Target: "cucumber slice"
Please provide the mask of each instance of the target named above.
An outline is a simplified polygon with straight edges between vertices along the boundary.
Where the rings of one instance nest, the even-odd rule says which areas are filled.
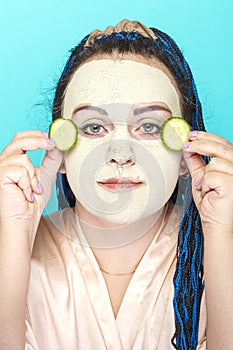
[[[188,141],[189,139],[188,134],[191,130],[191,127],[187,121],[182,118],[178,117],[174,117],[170,118],[164,122],[161,128],[160,135],[161,139],[166,147],[170,149],[176,151],[178,151],[182,150],[183,143]]]
[[[49,137],[55,141],[57,149],[64,152],[69,150],[76,145],[78,138],[78,130],[76,125],[73,121],[69,119],[58,118],[54,120],[50,126],[49,131]]]

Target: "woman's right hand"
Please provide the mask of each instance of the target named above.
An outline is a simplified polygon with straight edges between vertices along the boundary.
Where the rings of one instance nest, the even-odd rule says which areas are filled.
[[[42,212],[50,196],[53,182],[62,161],[62,153],[55,149],[55,144],[50,142],[47,135],[40,131],[26,131],[17,133],[10,144],[4,149],[0,155],[0,335],[0,349],[25,349],[25,315],[30,276],[30,269],[31,255],[36,235]],[[47,150],[41,165],[38,168],[33,165],[25,152],[40,149]],[[39,182],[42,186],[38,186]]]
[[[62,161],[62,153],[57,150],[53,141],[48,138],[47,134],[36,130],[18,132],[9,145],[4,149],[0,155],[0,223],[18,225],[16,223],[25,224],[25,227],[30,228],[30,232],[34,235],[36,232],[42,212],[48,201],[51,194],[52,186],[57,172]],[[36,150],[39,149],[47,150],[41,165],[38,168],[33,165],[26,153],[28,151]]]

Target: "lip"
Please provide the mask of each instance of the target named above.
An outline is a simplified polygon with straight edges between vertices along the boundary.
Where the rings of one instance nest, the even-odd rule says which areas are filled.
[[[136,180],[131,178],[121,177],[114,177],[101,181],[97,181],[97,184],[109,191],[112,192],[122,192],[131,191],[139,188],[145,185],[145,182],[140,180]]]

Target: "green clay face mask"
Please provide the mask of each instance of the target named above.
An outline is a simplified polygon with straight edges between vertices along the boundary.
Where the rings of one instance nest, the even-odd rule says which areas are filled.
[[[161,70],[143,63],[129,60],[115,61],[108,59],[101,59],[84,64],[74,75],[66,90],[62,115],[66,118],[72,118],[79,128],[79,139],[77,145],[67,153],[65,160],[66,173],[70,186],[78,201],[87,211],[112,223],[121,224],[131,223],[159,212],[171,196],[178,178],[181,158],[181,152],[172,152],[165,148],[159,137],[159,128],[166,119],[172,116],[181,116],[179,98],[175,88],[166,74]]]
[[[63,108],[63,116],[70,119],[74,110],[78,105],[83,104],[101,105],[105,104],[120,103],[135,104],[155,101],[165,103],[171,111],[173,116],[181,116],[181,112],[179,98],[175,88],[166,74],[160,69],[147,64],[130,60],[122,60],[100,59],[86,63],[77,70],[68,85],[66,90]]]

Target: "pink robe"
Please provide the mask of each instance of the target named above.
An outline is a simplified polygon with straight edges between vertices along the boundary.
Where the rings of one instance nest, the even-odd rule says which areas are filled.
[[[173,278],[176,261],[176,249],[179,220],[177,215],[170,218],[165,231],[161,234],[156,235],[137,268],[128,286],[116,318],[114,316],[106,284],[91,248],[86,244],[80,244],[77,239],[85,239],[78,223],[78,230],[74,230],[71,223],[73,212],[68,208],[57,214],[52,215],[52,220],[42,218],[34,247],[31,268],[31,276],[27,304],[26,327],[26,344],[25,349],[54,350],[167,350],[175,350],[171,344],[171,339],[174,333],[173,296]],[[206,319],[204,298],[201,309],[201,315],[198,350],[206,348],[205,333]]]

